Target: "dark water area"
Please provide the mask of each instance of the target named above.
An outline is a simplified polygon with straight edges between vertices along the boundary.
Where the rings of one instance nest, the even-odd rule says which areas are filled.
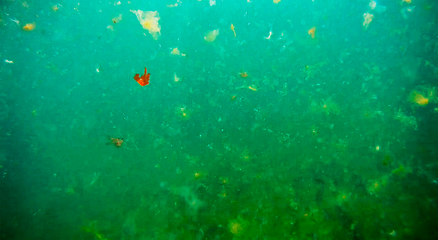
[[[438,239],[438,51],[437,4],[430,0],[371,1],[289,0],[244,1],[214,0],[114,1],[33,1],[1,0],[0,9],[0,239],[327,239]]]

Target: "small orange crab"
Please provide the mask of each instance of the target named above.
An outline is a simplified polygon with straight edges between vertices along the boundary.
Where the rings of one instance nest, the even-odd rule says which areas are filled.
[[[118,148],[120,148],[122,145],[124,141],[123,138],[112,138],[108,136],[109,141],[108,139],[107,145],[113,145],[117,147]]]
[[[248,73],[246,72],[241,71],[239,74],[242,78],[244,78],[248,77]]]
[[[31,23],[28,23],[24,26],[22,28],[23,30],[28,31],[33,31],[36,27],[36,26],[35,22]]]
[[[312,27],[312,28],[308,30],[308,33],[313,40],[315,37],[316,27]]]

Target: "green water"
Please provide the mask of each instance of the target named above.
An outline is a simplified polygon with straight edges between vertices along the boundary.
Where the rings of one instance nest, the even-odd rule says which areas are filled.
[[[438,137],[438,74],[437,5],[433,0],[379,1],[374,9],[369,1],[283,0],[276,4],[272,1],[203,0],[159,1],[26,1],[0,0],[0,239],[438,239],[438,233]],[[150,22],[141,25],[133,11],[157,11],[159,30],[154,37],[146,28],[151,27]],[[142,88],[133,78],[136,73],[143,75],[145,66],[150,74],[150,84]],[[220,30],[214,41],[208,42],[208,32]],[[28,23],[35,23],[35,29],[28,31],[21,29]],[[367,26],[364,18],[365,12],[374,16]],[[124,139],[119,148],[112,141]],[[171,54],[176,47],[180,55]]]

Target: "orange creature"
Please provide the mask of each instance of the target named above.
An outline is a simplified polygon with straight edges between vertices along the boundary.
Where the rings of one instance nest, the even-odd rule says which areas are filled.
[[[59,6],[58,5],[54,5],[51,7],[52,11],[57,12],[59,10]]]
[[[248,73],[246,72],[240,72],[239,75],[244,78],[248,77]]]
[[[315,36],[316,27],[312,27],[312,28],[308,30],[308,34],[310,35],[312,39],[316,37]]]
[[[369,13],[364,13],[363,18],[364,16],[364,20],[363,25],[365,28],[366,30],[371,22],[372,22],[374,15]]]
[[[429,98],[427,98],[421,94],[415,91],[412,91],[409,97],[410,101],[419,105],[420,106],[426,106],[429,102]]]
[[[230,29],[233,31],[234,35],[235,38],[236,36],[235,28],[233,24],[232,23]]]
[[[145,71],[144,76],[143,74],[140,78],[138,73],[134,77],[135,81],[137,81],[141,86],[145,86],[149,84],[150,78],[150,73],[147,73],[147,69],[145,66]]]
[[[36,28],[36,24],[34,23],[27,23],[26,25],[22,27],[23,30],[28,31],[32,31]]]
[[[113,145],[117,147],[118,148],[120,148],[122,145],[124,141],[123,138],[112,138],[109,136],[108,135],[109,142],[108,140],[107,145]]]

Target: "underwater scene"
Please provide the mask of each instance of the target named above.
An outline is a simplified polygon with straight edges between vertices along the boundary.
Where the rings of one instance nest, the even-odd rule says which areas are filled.
[[[0,0],[0,239],[162,240],[183,239],[301,239],[305,240],[438,239],[438,1],[431,0],[130,0],[85,1],[81,0]]]

